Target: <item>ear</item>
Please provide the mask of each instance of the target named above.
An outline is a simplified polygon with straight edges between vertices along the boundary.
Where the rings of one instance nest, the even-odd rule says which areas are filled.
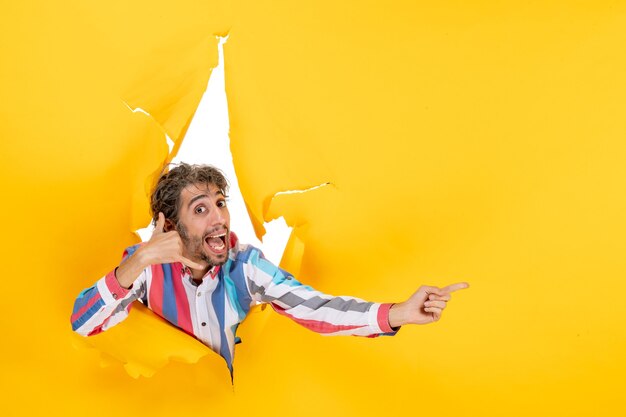
[[[176,228],[173,221],[170,219],[166,219],[165,222],[164,227],[164,231],[167,232],[174,230],[176,230]]]

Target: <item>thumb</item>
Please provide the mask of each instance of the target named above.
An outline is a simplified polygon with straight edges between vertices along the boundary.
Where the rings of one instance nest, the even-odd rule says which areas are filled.
[[[163,233],[164,232],[165,218],[163,213],[159,212],[158,216],[152,236],[154,237],[155,236]]]

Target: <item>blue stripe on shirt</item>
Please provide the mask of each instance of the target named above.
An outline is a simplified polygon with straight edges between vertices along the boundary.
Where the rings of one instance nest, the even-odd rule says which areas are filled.
[[[88,320],[105,304],[103,299],[101,298],[83,314],[76,320],[72,324],[72,328],[74,331],[79,328]]]
[[[227,281],[227,290],[231,303],[237,307],[240,320],[241,320],[246,316],[250,309],[250,304],[252,303],[252,299],[248,291],[243,266],[241,263],[231,262],[230,259],[226,265],[225,264],[224,271],[230,271],[224,274]]]
[[[130,256],[139,248],[140,244],[136,244],[136,245],[131,246],[127,248],[126,247],[126,252],[127,256]]]
[[[225,332],[225,294],[223,270],[221,269],[218,276],[218,283],[211,297],[213,307],[217,317],[220,331],[220,354],[225,360],[232,376],[233,367],[232,364],[232,359],[228,342]]]
[[[258,257],[260,252],[258,249],[251,246],[248,246],[245,250],[238,252],[236,256],[236,261],[239,262],[246,263],[254,254],[257,258]]]
[[[257,249],[249,258],[248,262],[266,274],[272,277],[272,283],[276,285],[282,284],[291,287],[299,287],[311,291],[315,291],[312,287],[303,284],[294,279],[292,275],[266,260]]]
[[[173,324],[178,326],[177,309],[172,274],[172,264],[162,264],[163,276],[163,301],[162,308],[165,318]]]
[[[244,311],[242,306],[238,298],[238,292],[232,279],[228,275],[224,275],[224,283],[226,295],[228,296],[230,304],[236,309],[239,319],[242,320],[246,315],[246,311]]]
[[[82,291],[78,296],[75,302],[74,307],[72,314],[74,314],[86,305],[93,297],[98,295],[98,291],[96,285],[88,288]]]

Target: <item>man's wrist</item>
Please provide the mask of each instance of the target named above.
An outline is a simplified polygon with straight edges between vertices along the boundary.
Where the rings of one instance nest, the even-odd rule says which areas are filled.
[[[127,261],[129,261],[133,262],[136,268],[142,270],[149,266],[149,262],[147,262],[146,256],[145,249],[143,245],[140,245],[135,251],[128,259]]]
[[[126,290],[128,290],[133,287],[132,286],[133,284],[132,283],[129,285],[125,285],[125,283],[121,281],[120,280],[118,276],[118,271],[120,267],[119,266],[115,268],[113,272],[113,275],[115,278],[120,287]]]
[[[389,311],[389,323],[390,327],[395,328],[402,327],[406,322],[404,311],[404,303],[398,303],[392,305]]]
[[[113,300],[117,300],[122,298],[126,296],[130,290],[130,289],[123,286],[117,278],[116,274],[117,268],[114,269],[114,270],[107,274],[104,278],[105,285],[109,292]]]
[[[133,282],[147,266],[144,266],[145,262],[145,256],[139,247],[138,249],[118,266],[115,271],[115,276],[120,286],[126,289],[132,288]]]

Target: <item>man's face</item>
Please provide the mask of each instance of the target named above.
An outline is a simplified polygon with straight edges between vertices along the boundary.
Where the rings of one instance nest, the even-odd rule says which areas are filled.
[[[184,188],[181,193],[181,201],[179,209],[179,220],[176,228],[183,242],[184,247],[183,255],[194,261],[207,263],[209,267],[227,262],[230,245],[230,217],[225,197],[219,189],[213,184],[193,184]]]

